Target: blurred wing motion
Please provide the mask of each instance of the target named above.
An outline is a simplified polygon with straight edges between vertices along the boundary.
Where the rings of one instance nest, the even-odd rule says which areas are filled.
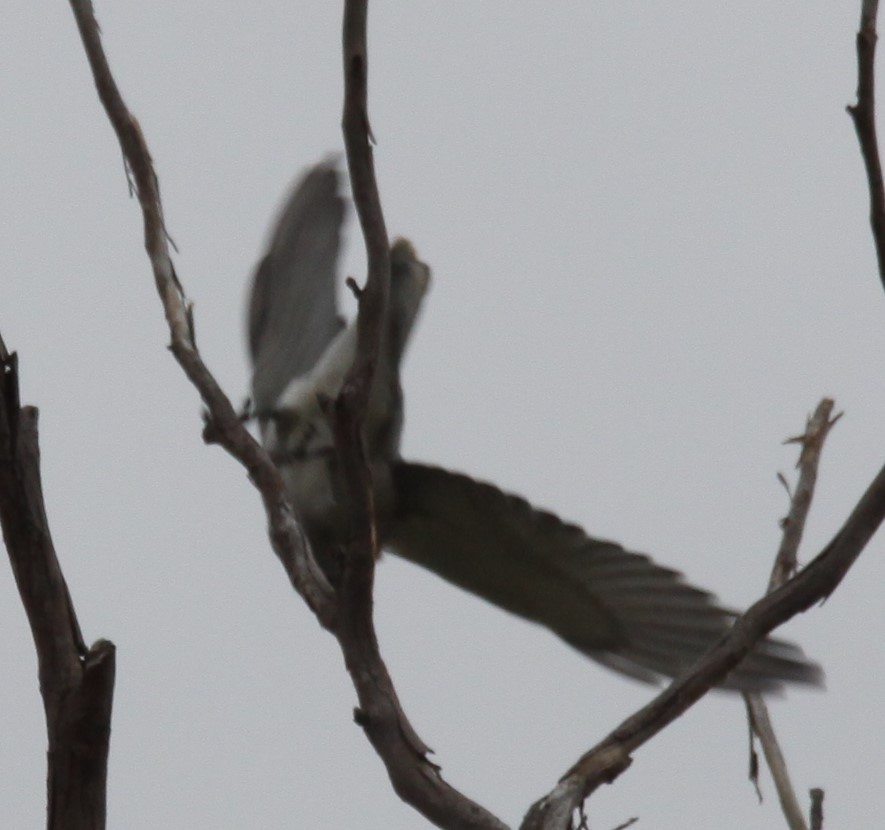
[[[256,412],[263,413],[272,409],[291,380],[312,368],[344,325],[337,312],[335,275],[345,203],[338,193],[338,174],[333,164],[321,164],[311,169],[297,184],[280,214],[267,253],[259,265],[254,279],[249,310],[249,344],[253,367],[252,395]]]
[[[579,651],[609,667],[646,682],[677,676],[695,662],[729,627],[735,615],[716,606],[710,594],[687,585],[678,572],[663,567],[612,542],[589,538],[581,529],[494,487],[435,467],[399,462],[392,468],[397,508],[384,544],[389,550],[429,569],[453,583],[517,615],[546,626]],[[767,638],[736,668],[722,685],[730,689],[772,691],[785,682],[819,684],[823,678],[819,667],[807,661],[798,646]]]
[[[399,365],[429,283],[430,271],[407,242],[400,240],[392,245],[390,307],[362,433],[374,483],[377,524],[383,546],[504,609],[549,628],[578,650],[607,666],[647,682],[681,674],[726,631],[735,615],[716,606],[710,594],[683,583],[681,576],[613,543],[590,538],[579,528],[498,489],[437,468],[401,462],[399,453],[402,406]],[[336,395],[357,348],[355,325],[345,328],[336,310],[335,273],[344,209],[334,165],[321,164],[305,174],[286,203],[254,280],[249,315],[249,344],[254,367],[253,396],[264,445],[277,461],[294,505],[318,559],[333,583],[341,561],[340,550],[349,537],[350,518],[340,501],[331,428],[318,403],[318,395]],[[793,645],[768,638],[726,679],[725,687],[750,690],[775,690],[785,682],[820,683],[822,672]]]

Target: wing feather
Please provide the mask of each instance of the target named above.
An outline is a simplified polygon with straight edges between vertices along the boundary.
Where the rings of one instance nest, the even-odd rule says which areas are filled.
[[[392,468],[397,511],[385,538],[386,548],[433,571],[444,578],[513,613],[546,626],[575,648],[597,661],[640,680],[651,682],[681,674],[726,632],[736,615],[718,606],[710,593],[688,585],[677,571],[657,565],[646,556],[627,551],[615,543],[587,536],[581,529],[494,487],[435,467],[399,462]],[[819,684],[823,676],[819,667],[806,659],[798,646],[768,638],[727,679],[723,686],[744,690],[777,690],[784,681]]]
[[[252,393],[254,405],[259,414],[271,410],[290,381],[311,370],[343,325],[337,310],[335,275],[345,206],[339,192],[339,175],[333,163],[324,163],[311,168],[295,186],[275,225],[267,252],[256,270],[250,298],[248,327],[250,355],[253,363]]]

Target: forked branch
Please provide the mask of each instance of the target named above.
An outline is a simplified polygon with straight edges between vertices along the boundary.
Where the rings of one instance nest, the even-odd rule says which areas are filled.
[[[292,509],[276,466],[250,434],[201,358],[194,341],[192,312],[172,264],[156,175],[139,123],[126,107],[105,57],[90,0],[70,0],[101,101],[120,143],[144,215],[145,244],[171,333],[171,350],[208,409],[206,439],[220,444],[246,468],[262,497],[268,519],[271,542],[292,583],[324,626],[336,634],[361,703],[356,715],[385,764],[397,793],[433,822],[443,827],[504,828],[499,820],[446,784],[400,707],[392,683],[378,651],[371,610],[375,541],[371,485],[361,448],[360,425],[372,379],[388,293],[389,265],[387,241],[372,167],[366,106],[366,2],[347,2],[345,11],[344,42],[346,89],[344,132],[355,200],[366,238],[369,258],[369,277],[360,301],[358,357],[333,410],[337,447],[345,470],[354,521],[354,532],[339,600],[316,562]]]

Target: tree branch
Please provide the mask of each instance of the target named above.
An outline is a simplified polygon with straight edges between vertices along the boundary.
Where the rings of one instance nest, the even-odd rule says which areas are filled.
[[[75,611],[52,541],[45,509],[39,465],[38,413],[35,407],[20,407],[16,354],[9,354],[0,338],[0,522],[17,587],[28,618],[38,657],[38,672],[48,734],[48,830],[100,830],[105,827],[107,765],[115,667],[115,651],[113,643],[100,639],[89,648],[85,647]]]
[[[768,593],[783,585],[797,569],[798,551],[814,492],[822,447],[830,429],[840,417],[841,413],[831,420],[833,401],[826,398],[820,402],[813,415],[808,419],[804,434],[788,441],[801,444],[800,456],[797,463],[800,473],[796,489],[792,495],[789,513],[781,522],[783,535],[769,581]],[[759,739],[777,791],[782,811],[791,830],[807,830],[805,817],[791,782],[785,759],[776,736],[764,698],[759,693],[746,693],[744,697],[751,731]]]
[[[355,717],[385,765],[396,794],[441,828],[501,828],[505,826],[493,815],[455,790],[442,779],[438,767],[426,758],[429,749],[419,737],[403,711],[379,649],[373,621],[373,579],[378,547],[371,473],[365,457],[362,432],[385,326],[390,288],[389,242],[374,170],[368,111],[367,0],[345,0],[342,33],[344,76],[344,100],[342,124],[352,191],[367,251],[368,273],[365,287],[358,293],[357,348],[352,367],[334,404],[333,419],[336,447],[350,508],[352,542],[347,553],[342,581],[337,636],[360,702]]]
[[[389,249],[373,171],[366,104],[366,2],[348,2],[345,9],[344,48],[346,94],[343,127],[354,197],[367,244],[369,275],[360,299],[357,358],[333,407],[333,424],[351,506],[354,542],[347,554],[340,603],[315,560],[293,512],[276,466],[251,436],[200,357],[194,341],[192,314],[171,260],[156,175],[139,123],[124,104],[103,52],[98,27],[89,0],[70,0],[101,102],[116,133],[143,212],[146,247],[171,334],[171,351],[209,410],[205,439],[220,444],[246,468],[262,497],[268,519],[270,540],[292,583],[325,627],[337,635],[361,705],[355,714],[385,764],[396,792],[433,822],[445,827],[504,828],[499,820],[446,784],[402,711],[391,680],[380,656],[372,622],[372,588],[376,543],[370,474],[364,460],[360,429],[376,365],[389,288]]]
[[[800,436],[790,439],[785,443],[797,443],[801,445],[800,455],[796,465],[800,472],[796,490],[792,495],[788,515],[781,521],[782,539],[768,583],[769,592],[779,587],[797,571],[798,552],[815,489],[820,458],[824,443],[830,430],[841,417],[841,413],[830,419],[834,403],[831,399],[823,398],[807,422],[805,432]]]
[[[614,781],[631,763],[631,754],[682,714],[739,663],[759,640],[785,621],[827,597],[833,592],[885,518],[885,466],[874,479],[846,521],[829,544],[806,568],[780,587],[758,601],[744,614],[736,620],[731,630],[687,673],[674,681],[652,701],[623,722],[611,733],[576,762],[553,791],[532,806],[521,825],[526,830],[566,828],[565,818],[602,784]]]
[[[877,257],[880,278],[885,288],[885,188],[879,152],[875,119],[875,55],[877,39],[876,22],[879,0],[862,0],[861,21],[856,40],[858,71],[857,104],[846,108],[854,123],[866,171],[870,198],[870,221]]]
[[[202,399],[208,411],[208,421],[204,436],[208,442],[218,443],[245,467],[261,496],[267,516],[271,543],[291,582],[326,628],[334,628],[337,609],[333,592],[311,552],[306,538],[289,504],[283,482],[275,465],[245,427],[229,400],[203,362],[194,340],[192,312],[176,274],[170,255],[156,173],[140,126],[125,104],[110,70],[101,42],[99,29],[90,0],[70,0],[101,103],[118,138],[127,168],[132,177],[144,220],[145,245],[171,335],[171,351]]]

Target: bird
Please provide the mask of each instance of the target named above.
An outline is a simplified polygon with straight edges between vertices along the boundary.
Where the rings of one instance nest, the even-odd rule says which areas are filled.
[[[437,466],[404,460],[399,452],[404,410],[399,367],[430,282],[430,270],[407,240],[396,239],[390,249],[391,274],[389,308],[363,428],[363,443],[371,475],[380,548],[428,569],[453,584],[513,614],[544,626],[588,658],[637,680],[652,684],[684,673],[732,626],[736,613],[720,606],[711,593],[689,584],[680,573],[611,541],[589,536],[582,528],[495,486]],[[263,446],[277,465],[314,554],[333,586],[340,578],[349,525],[332,432],[322,401],[336,396],[357,351],[356,322],[345,323],[337,306],[337,264],[347,206],[336,161],[327,159],[307,170],[295,184],[277,219],[251,282],[248,312],[248,348],[252,363],[251,402]],[[787,684],[821,685],[823,670],[792,643],[770,637],[761,641],[721,684],[721,689],[777,693]]]

